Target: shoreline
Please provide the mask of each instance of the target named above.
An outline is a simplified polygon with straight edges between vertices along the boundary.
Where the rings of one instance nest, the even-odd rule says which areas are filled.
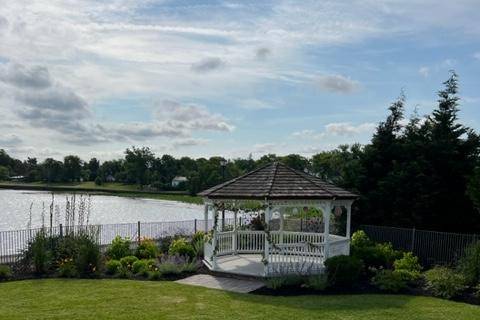
[[[7,190],[20,190],[43,191],[66,192],[79,192],[99,195],[116,196],[136,198],[156,199],[159,200],[176,201],[193,204],[203,204],[202,198],[195,196],[191,196],[182,191],[168,191],[160,192],[137,190],[117,189],[99,186],[100,187],[88,187],[76,185],[60,185],[38,184],[1,182],[0,185],[0,190],[4,189]]]

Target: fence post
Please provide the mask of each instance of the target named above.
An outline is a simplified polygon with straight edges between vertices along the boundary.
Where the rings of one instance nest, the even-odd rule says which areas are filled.
[[[138,243],[140,243],[141,238],[141,234],[140,221],[138,221],[137,224],[137,229],[138,239]]]
[[[415,227],[414,225],[412,232],[411,246],[411,250],[410,250],[413,254],[414,250],[415,234]]]
[[[61,224],[59,224],[59,229],[60,237],[63,237],[63,225]]]
[[[194,234],[197,233],[197,219],[194,219]]]

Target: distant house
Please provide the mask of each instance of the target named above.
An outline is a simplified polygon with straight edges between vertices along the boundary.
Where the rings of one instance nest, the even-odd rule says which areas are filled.
[[[17,182],[25,180],[25,176],[21,175],[17,175],[19,176],[12,176],[8,178],[12,181],[16,181]]]
[[[186,177],[182,176],[176,176],[172,179],[171,186],[174,187],[178,187],[180,184],[185,183],[189,180]]]
[[[115,177],[111,175],[107,175],[105,179],[106,182],[115,182]]]

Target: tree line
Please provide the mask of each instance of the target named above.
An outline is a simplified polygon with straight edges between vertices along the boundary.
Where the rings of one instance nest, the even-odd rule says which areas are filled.
[[[169,155],[158,157],[147,147],[134,147],[126,149],[124,158],[101,163],[95,157],[86,162],[74,155],[65,156],[64,162],[49,158],[40,163],[34,157],[23,161],[10,157],[4,150],[0,150],[0,180],[13,175],[24,175],[26,181],[64,182],[71,181],[95,181],[98,185],[113,179],[118,182],[129,183],[159,190],[172,190],[171,180],[176,176],[188,177],[188,182],[177,187],[193,195],[200,191],[274,161],[280,161],[293,168],[310,172],[327,181],[348,189],[361,195],[354,207],[354,222],[358,224],[375,224],[421,228],[443,231],[476,232],[480,231],[480,137],[474,130],[460,123],[458,119],[459,103],[457,74],[453,73],[438,93],[438,104],[431,114],[421,117],[415,113],[405,120],[405,97],[403,93],[389,108],[389,116],[378,125],[369,144],[340,145],[337,149],[318,153],[309,158],[296,154],[281,156],[269,154],[257,159],[249,158],[227,159],[219,157],[193,159],[189,157],[175,158]]]

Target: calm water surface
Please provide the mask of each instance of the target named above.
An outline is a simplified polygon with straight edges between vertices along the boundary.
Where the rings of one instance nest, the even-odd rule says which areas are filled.
[[[147,222],[171,221],[203,219],[203,206],[172,201],[121,197],[113,196],[91,195],[91,207],[90,224],[130,223],[138,221]],[[46,219],[48,222],[49,208],[51,201],[51,192],[16,190],[0,190],[0,231],[5,230],[10,230],[25,229],[28,223],[30,206],[33,202],[32,213],[32,227],[41,227],[42,203],[45,205]],[[64,218],[64,214],[66,202],[65,197],[73,195],[66,193],[55,193],[55,205],[60,206],[60,224]],[[77,206],[78,204],[79,194],[77,194]]]

